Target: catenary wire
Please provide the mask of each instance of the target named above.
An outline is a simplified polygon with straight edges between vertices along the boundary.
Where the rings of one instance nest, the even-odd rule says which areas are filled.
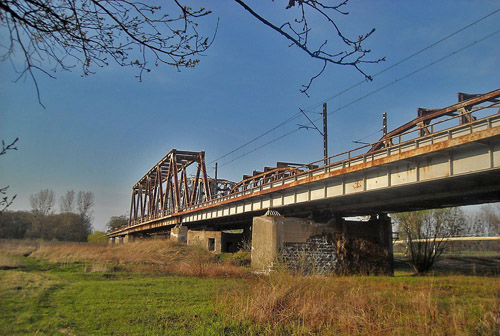
[[[431,44],[421,49],[399,61],[388,67],[378,72],[371,77],[374,78],[394,68],[399,65],[445,41],[450,38],[464,31],[480,22],[497,13],[500,12],[500,8],[499,8],[451,33]],[[298,119],[302,114],[299,111],[287,119],[270,129],[258,135],[245,143],[225,154],[216,158],[207,164],[210,165],[230,155],[251,144],[270,133],[294,120]],[[327,102],[365,83],[367,80],[362,80],[327,98],[320,103],[317,103],[303,110],[305,112],[310,112],[323,104],[323,102]],[[334,113],[341,109],[346,107],[353,103],[354,103],[360,100],[356,100],[342,107],[333,112]],[[407,78],[405,76],[401,79]],[[255,151],[253,149],[250,153]],[[228,161],[233,162],[234,160]],[[417,71],[424,70],[421,69]],[[362,97],[363,99],[367,97]],[[313,121],[320,120],[317,119]],[[379,90],[375,92],[381,91]]]
[[[328,113],[328,115],[332,115],[360,101],[393,85],[397,83],[402,80],[414,75],[419,72],[424,70],[460,52],[497,34],[500,33],[500,30],[498,30],[490,34],[489,34],[478,40],[476,40],[471,43],[448,54],[418,69],[411,72],[404,76],[393,81],[370,92]],[[220,165],[224,166],[252,153],[300,130],[300,127],[286,133],[263,144],[250,151],[246,152],[235,158]],[[313,121],[318,121],[323,118],[318,118]]]

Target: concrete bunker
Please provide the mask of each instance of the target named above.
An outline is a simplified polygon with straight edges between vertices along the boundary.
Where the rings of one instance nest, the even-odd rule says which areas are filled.
[[[225,231],[194,230],[187,230],[187,245],[198,245],[212,252],[218,253],[231,252],[237,252],[244,240],[245,234],[244,236],[243,230]]]

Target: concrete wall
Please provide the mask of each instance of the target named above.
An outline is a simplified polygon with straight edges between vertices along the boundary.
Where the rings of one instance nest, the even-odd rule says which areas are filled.
[[[244,237],[244,234],[239,234],[229,233],[220,231],[192,230],[187,231],[187,245],[197,245],[202,247],[206,249],[217,253],[226,252],[235,252],[239,249],[239,245],[242,241]]]
[[[170,239],[173,241],[181,243],[187,243],[187,236],[188,230],[186,226],[177,226],[173,228],[172,227],[170,234]]]
[[[200,231],[192,230],[188,230],[187,235],[187,245],[197,245],[202,247],[210,251],[213,251],[218,253],[222,252],[222,231],[206,231],[204,230]]]
[[[253,219],[252,240],[252,267],[256,270],[267,271],[274,267],[277,261],[293,271],[299,271],[303,273],[315,272],[320,273],[355,274],[393,274],[392,235],[390,218],[384,215],[374,216],[367,222],[346,221],[341,218],[332,219],[326,224],[316,223],[309,219],[295,218],[287,218],[280,216],[268,216],[264,215]]]

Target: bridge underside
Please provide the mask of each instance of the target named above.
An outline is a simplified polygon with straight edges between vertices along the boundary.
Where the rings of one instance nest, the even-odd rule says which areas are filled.
[[[324,223],[334,217],[378,214],[487,203],[500,201],[500,109],[500,89],[484,95],[459,96],[459,103],[439,110],[419,110],[419,118],[387,134],[377,143],[341,153],[327,159],[301,166],[287,164],[274,168],[266,167],[263,172],[256,172],[239,183],[228,183],[223,189],[218,178],[211,179],[206,176],[203,153],[173,151],[164,158],[133,187],[131,207],[131,217],[129,225],[110,232],[110,237],[167,231],[180,224],[189,228],[200,229],[228,230],[249,227],[254,217],[263,215],[268,209],[275,209],[283,216],[309,218],[319,223]],[[188,170],[191,163],[197,163],[195,178],[188,178]],[[439,117],[450,117],[432,124],[429,122]]]
[[[408,185],[354,194],[330,199],[311,201],[304,204],[299,203],[295,205],[272,207],[285,217],[307,217],[319,222],[326,222],[337,215],[345,217],[383,213],[392,213],[427,209],[500,202],[500,168],[483,173],[465,175],[419,183],[418,186]],[[245,228],[251,225],[253,217],[263,215],[268,209],[262,209],[224,217],[208,219],[191,222],[184,224],[190,228],[197,229],[229,230]],[[161,225],[148,229],[141,228],[140,232],[148,234],[172,229],[176,224]],[[135,231],[131,227],[130,234]]]

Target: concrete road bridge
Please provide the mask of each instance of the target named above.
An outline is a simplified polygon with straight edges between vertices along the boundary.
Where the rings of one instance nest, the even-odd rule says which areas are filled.
[[[458,93],[458,103],[441,109],[419,109],[415,119],[386,134],[378,141],[305,165],[279,162],[275,167],[268,167],[245,176],[239,183],[207,177],[204,153],[173,150],[164,157],[133,186],[130,210],[130,221],[128,225],[109,232],[110,237],[167,231],[179,224],[189,227],[236,228],[251,222],[253,217],[264,214],[268,209],[273,209],[286,216],[307,217],[319,217],[331,214],[346,216],[394,212],[485,203],[500,200],[500,88],[484,95]],[[195,173],[189,176],[189,168]]]

